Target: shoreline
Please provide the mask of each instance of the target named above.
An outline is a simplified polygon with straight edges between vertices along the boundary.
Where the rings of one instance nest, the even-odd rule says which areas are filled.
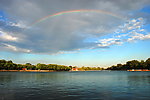
[[[0,72],[62,72],[62,71],[48,70],[0,70]],[[105,71],[103,70],[82,70],[74,71],[71,70],[67,72],[75,72],[88,71]]]
[[[131,72],[138,71],[150,71],[150,70],[146,69],[131,69],[126,71],[133,71]]]
[[[50,70],[0,70],[0,72],[60,72],[62,71]],[[140,71],[141,72],[146,71],[150,71],[150,70],[108,70],[111,71],[124,71],[135,72]],[[78,72],[91,71],[109,71],[107,70],[82,70],[74,71],[71,70],[67,72]]]
[[[0,70],[0,72],[55,72],[57,71],[51,70]]]

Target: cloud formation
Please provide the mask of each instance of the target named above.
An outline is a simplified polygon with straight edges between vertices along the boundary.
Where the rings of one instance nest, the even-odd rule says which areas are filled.
[[[0,0],[0,10],[7,14],[5,16],[1,14],[2,18],[0,20],[0,40],[1,44],[4,44],[0,47],[2,51],[8,49],[9,51],[22,52],[39,53],[54,54],[52,53],[70,52],[75,51],[81,49],[108,47],[112,45],[120,45],[126,42],[130,42],[136,40],[142,40],[149,39],[149,35],[144,28],[142,28],[144,24],[149,24],[148,22],[144,22],[145,20],[149,20],[149,17],[145,16],[145,14],[138,13],[135,17],[132,12],[134,12],[141,9],[147,5],[150,4],[149,0],[62,0],[46,0],[42,1],[42,0]],[[89,9],[102,10],[113,13],[116,15],[123,16],[129,19],[128,21],[107,15],[108,14],[88,12],[84,13],[75,13],[67,14],[51,18],[44,21],[35,25],[31,26],[32,23],[41,18],[45,16],[53,14],[58,12],[72,10],[76,9]],[[108,38],[101,38],[108,35],[113,35]],[[96,40],[88,40],[90,38],[94,38]]]
[[[108,47],[112,45],[120,45],[126,42],[133,42],[139,40],[145,40],[150,39],[150,33],[146,31],[143,27],[144,25],[144,19],[142,18],[136,18],[138,19],[134,19],[128,20],[129,21],[124,24],[125,25],[120,26],[120,28],[116,30],[116,31],[110,38],[102,39],[98,40],[100,41],[95,41],[97,42],[99,47]]]
[[[31,50],[20,48],[13,45],[8,44],[4,43],[2,43],[0,48],[3,50],[10,51],[19,52],[23,52],[27,53],[31,52]]]
[[[6,32],[4,32],[0,30],[0,39],[6,41],[17,41],[18,39],[18,38],[10,35]]]

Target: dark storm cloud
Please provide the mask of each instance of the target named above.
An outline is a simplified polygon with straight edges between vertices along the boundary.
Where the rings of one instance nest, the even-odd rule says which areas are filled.
[[[61,16],[51,18],[44,21],[35,25],[31,26],[31,22],[32,23],[41,18],[48,15],[63,11],[78,9],[94,9],[107,11],[113,13],[117,15],[124,16],[128,18],[134,17],[136,17],[131,14],[132,11],[136,11],[141,9],[145,6],[150,4],[149,0],[0,0],[0,10],[4,11],[8,15],[8,19],[10,19],[13,23],[17,23],[14,25],[10,24],[8,25],[7,26],[5,22],[0,22],[0,28],[5,31],[13,33],[17,37],[21,39],[21,41],[17,42],[9,43],[13,46],[6,45],[12,48],[15,46],[14,48],[21,48],[17,51],[19,52],[29,50],[34,53],[56,53],[60,51],[70,51],[79,49],[92,48],[96,48],[97,44],[94,41],[90,43],[89,42],[85,42],[84,40],[90,37],[94,37],[98,38],[105,35],[113,33],[118,27],[118,26],[122,25],[125,21],[102,13],[82,13],[80,14],[76,13],[72,14],[68,14]],[[28,28],[24,29],[20,26],[20,25],[26,26]],[[141,13],[139,16],[142,17]],[[144,18],[148,19],[148,17]]]

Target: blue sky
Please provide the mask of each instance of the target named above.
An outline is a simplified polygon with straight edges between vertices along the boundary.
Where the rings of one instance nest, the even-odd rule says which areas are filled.
[[[44,0],[46,1],[38,0],[11,0],[11,2],[8,0],[1,0],[0,7],[0,59],[11,60],[16,63],[26,63],[28,62],[33,64],[42,63],[51,63],[67,65],[80,66],[93,66],[108,67],[112,65],[120,63],[124,63],[127,61],[135,59],[138,60],[145,60],[150,57],[149,50],[150,52],[150,1],[148,0],[108,0],[67,0],[63,1],[59,0]],[[46,16],[65,11],[80,10],[78,9],[97,10],[102,12],[91,12],[69,13],[54,17],[46,19],[39,23],[32,25],[32,23]]]

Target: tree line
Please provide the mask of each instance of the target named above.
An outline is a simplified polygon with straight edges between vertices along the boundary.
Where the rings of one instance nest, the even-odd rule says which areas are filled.
[[[48,70],[63,71],[68,71],[72,69],[72,66],[59,65],[55,64],[43,64],[39,63],[35,65],[29,64],[31,63],[21,64],[17,64],[13,63],[10,59],[9,61],[4,60],[0,60],[0,70],[23,70],[21,69],[26,68],[28,70]]]
[[[72,69],[73,68],[78,68],[76,67],[62,65],[52,64],[43,64],[39,63],[35,65],[29,64],[31,63],[22,64],[18,64],[14,63],[10,60],[8,61],[4,60],[0,60],[0,70],[23,70],[21,69],[26,68],[28,70],[48,70],[63,71],[68,71]],[[138,69],[149,69],[150,71],[150,58],[148,58],[148,59],[144,61],[144,60],[139,61],[137,60],[133,60],[129,61],[124,64],[120,64],[114,65],[112,66],[107,68],[106,70],[123,70]],[[80,70],[104,70],[104,68],[96,67],[83,67],[85,66],[82,67],[77,69]]]
[[[104,70],[104,68],[98,67],[86,67],[82,66],[84,67],[78,68],[78,70],[86,70],[84,71],[93,70]]]
[[[107,68],[107,70],[124,70],[137,69],[149,69],[150,71],[150,59],[149,57],[146,61],[142,60],[141,61],[135,60],[128,61],[124,64],[120,64],[114,65],[110,67]]]

